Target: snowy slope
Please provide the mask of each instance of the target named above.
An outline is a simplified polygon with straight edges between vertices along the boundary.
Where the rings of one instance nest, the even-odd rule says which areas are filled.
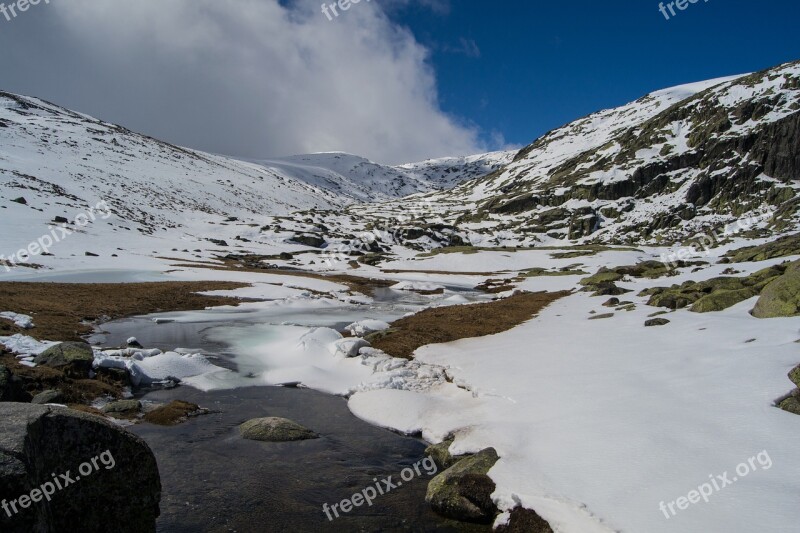
[[[113,215],[93,220],[91,224],[70,236],[70,247],[59,246],[56,256],[84,256],[85,252],[109,254],[134,250],[140,255],[187,249],[207,256],[208,248],[221,248],[208,239],[246,243],[258,238],[258,229],[272,217],[310,209],[339,209],[352,203],[391,199],[401,195],[438,190],[455,180],[428,179],[415,172],[384,166],[347,154],[315,154],[261,162],[247,162],[178,147],[37,99],[0,92],[0,254],[8,257],[51,231],[56,216],[68,220],[73,231],[75,217],[102,202]],[[484,167],[483,158],[476,157],[467,178],[479,174]],[[38,256],[35,263],[48,264],[54,260]],[[13,202],[21,197],[25,203]]]
[[[450,190],[425,195],[433,216],[458,229],[463,240],[483,246],[555,244],[596,242],[622,244],[680,242],[764,210],[775,213],[759,236],[777,235],[797,229],[798,190],[800,175],[800,62],[793,62],[751,75],[717,79],[658,91],[619,108],[601,111],[552,131],[518,153],[510,164],[484,177],[464,182]],[[397,201],[370,207],[374,217],[403,211],[403,203]]]
[[[340,152],[309,154],[265,160],[251,161],[278,175],[288,176],[324,189],[365,202],[385,200],[443,189],[449,189],[466,180],[487,175],[511,161],[516,151],[504,151],[465,157],[442,158],[392,167],[378,164],[359,156]]]

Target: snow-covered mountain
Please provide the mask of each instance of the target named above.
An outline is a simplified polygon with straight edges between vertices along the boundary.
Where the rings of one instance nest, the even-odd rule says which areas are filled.
[[[422,163],[405,167],[382,166],[357,156],[341,153],[312,154],[265,161],[243,161],[176,146],[35,98],[0,92],[0,200],[2,224],[0,243],[6,256],[45,233],[55,218],[72,221],[76,215],[103,200],[115,216],[84,231],[89,235],[100,230],[83,248],[94,250],[106,248],[120,240],[114,235],[142,235],[160,239],[194,242],[193,249],[207,239],[222,240],[240,237],[249,241],[238,229],[228,233],[222,225],[235,220],[247,228],[249,237],[267,218],[310,209],[338,210],[347,205],[389,199],[453,186],[459,180],[490,172],[512,158],[513,152]],[[144,250],[153,247],[137,240]]]
[[[512,161],[516,151],[502,151],[473,156],[436,159],[393,167],[381,165],[355,155],[339,152],[309,154],[266,160],[252,160],[259,166],[284,177],[292,177],[298,180],[335,193],[341,196],[367,202],[403,197],[414,194],[452,188],[463,181],[489,174]]]
[[[548,133],[519,152],[507,151],[388,167],[346,153],[321,153],[258,161],[243,161],[181,148],[34,98],[0,92],[0,203],[3,228],[0,244],[10,253],[43,233],[55,216],[72,220],[76,213],[103,199],[115,216],[84,231],[92,241],[74,250],[108,248],[120,235],[150,238],[131,244],[141,255],[186,248],[207,258],[224,240],[235,251],[257,254],[275,253],[295,239],[318,248],[346,244],[363,231],[407,226],[410,213],[417,220],[403,230],[399,245],[396,231],[382,232],[390,241],[370,246],[371,251],[416,250],[449,245],[520,246],[597,242],[623,244],[673,244],[706,234],[737,221],[759,215],[739,236],[762,238],[796,231],[800,169],[800,61],[756,73],[660,90],[619,108],[601,111]]]
[[[562,240],[618,243],[674,242],[703,233],[761,210],[776,212],[763,229],[776,233],[795,228],[800,180],[800,62],[794,62],[751,75],[713,80],[655,92],[620,108],[602,111],[552,131],[518,153],[510,164],[488,176],[465,183],[429,198],[449,222],[486,240],[501,244],[508,232],[527,244]]]

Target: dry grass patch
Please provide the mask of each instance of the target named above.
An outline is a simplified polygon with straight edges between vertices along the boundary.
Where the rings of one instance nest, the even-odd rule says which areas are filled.
[[[248,286],[248,284],[229,282],[175,282],[103,284],[23,283],[5,282],[0,284],[0,305],[3,311],[12,311],[32,316],[36,327],[29,330],[21,330],[8,321],[0,321],[0,335],[8,335],[21,332],[41,340],[68,341],[81,341],[81,336],[90,333],[96,323],[129,316],[173,311],[199,310],[209,307],[227,305],[238,305],[239,300],[231,297],[205,296],[196,293],[217,290],[231,290]]]
[[[202,409],[197,405],[191,403],[175,400],[166,405],[160,406],[144,415],[144,421],[157,425],[166,426],[172,426],[177,425],[187,420],[191,417],[207,413],[207,410]]]
[[[414,315],[394,322],[390,330],[375,334],[368,339],[373,346],[393,356],[410,359],[415,350],[424,345],[450,342],[461,339],[497,334],[508,330],[530,319],[551,303],[570,294],[569,291],[556,292],[520,293],[508,298],[485,303],[427,309]]]

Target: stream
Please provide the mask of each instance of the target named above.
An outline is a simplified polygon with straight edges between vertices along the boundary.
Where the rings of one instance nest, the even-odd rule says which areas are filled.
[[[163,487],[158,532],[210,531],[214,532],[285,531],[410,531],[419,532],[490,531],[485,527],[453,523],[434,514],[424,501],[429,475],[422,475],[376,499],[371,507],[364,505],[329,522],[321,506],[335,504],[390,475],[396,480],[403,469],[423,459],[426,445],[423,440],[375,427],[351,415],[344,398],[304,388],[257,386],[252,376],[268,367],[270,361],[255,355],[279,348],[284,339],[315,327],[327,327],[339,330],[351,322],[371,318],[389,322],[439,300],[480,299],[478,293],[449,288],[446,294],[434,297],[378,288],[370,305],[345,304],[324,308],[307,308],[300,305],[212,309],[203,311],[168,313],[108,322],[89,341],[109,346],[121,345],[133,335],[146,347],[170,350],[180,347],[202,350],[214,364],[230,370],[213,389],[206,392],[187,386],[151,391],[137,397],[144,401],[163,402],[180,399],[211,409],[211,413],[170,428],[142,423],[129,428],[148,442],[157,459]],[[250,419],[271,416],[286,417],[320,433],[320,439],[288,443],[265,443],[245,440],[238,436],[238,425]]]

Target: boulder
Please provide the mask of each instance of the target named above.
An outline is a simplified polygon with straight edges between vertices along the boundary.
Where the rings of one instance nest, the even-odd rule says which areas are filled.
[[[651,327],[664,326],[670,323],[670,320],[665,319],[661,318],[656,318],[648,320],[645,323],[645,327]]]
[[[791,317],[800,315],[800,268],[796,268],[799,263],[795,263],[787,269],[785,274],[767,284],[751,313],[757,318]]]
[[[37,405],[54,404],[58,404],[65,403],[65,399],[61,391],[55,390],[47,390],[40,393],[33,397],[30,403]]]
[[[583,290],[594,291],[592,296],[617,296],[626,294],[633,291],[619,287],[614,282],[602,282],[601,284],[588,286]]]
[[[800,416],[800,398],[794,395],[782,401],[778,406],[783,410]]]
[[[7,533],[37,531],[79,531],[88,533],[112,531],[153,532],[160,509],[161,485],[155,458],[149,447],[141,438],[99,417],[61,407],[2,402],[0,406],[0,501],[15,502],[17,513],[0,512],[0,530]],[[60,490],[52,485],[54,474],[66,484],[68,478],[75,482]]]
[[[790,380],[798,387],[800,388],[800,365],[799,365],[790,372],[789,375]]]
[[[487,448],[476,454],[461,460],[451,467],[433,478],[428,485],[426,500],[435,512],[445,517],[460,521],[490,524],[497,513],[497,509],[490,496],[495,491],[495,484],[487,474],[499,458],[494,448]]]
[[[92,348],[89,344],[81,342],[64,342],[49,348],[37,356],[34,361],[38,365],[42,365],[61,370],[69,377],[80,379],[88,377],[90,371],[94,360],[94,356]]]
[[[694,303],[689,311],[701,313],[722,311],[741,302],[758,295],[758,291],[753,287],[748,287],[743,289],[733,290],[720,290],[701,298]]]
[[[615,297],[612,297],[604,303],[602,305],[606,307],[615,307],[619,305],[620,305],[620,299]]]
[[[284,442],[313,439],[319,438],[319,435],[295,422],[284,418],[271,417],[250,420],[242,424],[239,428],[240,433],[244,439],[266,442]]]
[[[543,519],[533,510],[517,507],[511,511],[509,522],[499,526],[495,529],[495,533],[554,533],[548,522]]]
[[[466,457],[465,455],[459,456],[453,456],[449,450],[455,439],[449,438],[439,443],[428,447],[425,451],[425,455],[431,458],[437,466],[437,470],[441,472],[448,469],[460,460]]]
[[[291,239],[295,242],[307,246],[315,248],[322,248],[326,243],[325,239],[318,235],[314,234],[295,234],[295,236]]]

